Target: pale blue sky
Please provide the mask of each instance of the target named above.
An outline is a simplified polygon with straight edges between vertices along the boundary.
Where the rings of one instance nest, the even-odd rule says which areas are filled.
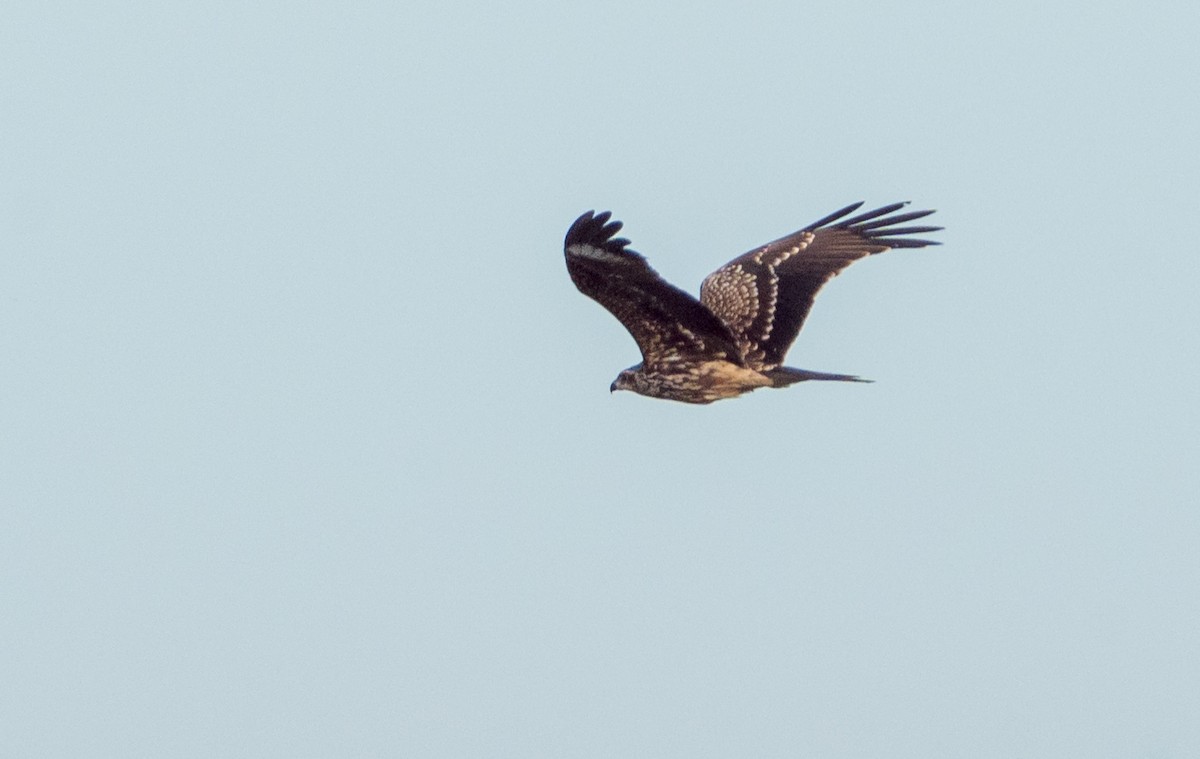
[[[1192,757],[1200,755],[1200,306],[1200,256],[1194,228],[1200,206],[1200,6],[1192,2],[598,4],[516,2],[502,6],[311,3],[16,3],[0,31],[0,755],[16,757]],[[610,381],[639,354],[617,322],[572,287],[561,258],[562,234],[582,210],[610,208],[663,276],[692,291],[721,262],[851,202],[907,200],[936,209],[943,247],[889,253],[856,265],[824,291],[788,363],[873,378],[876,384],[810,383],[699,408],[607,392]]]

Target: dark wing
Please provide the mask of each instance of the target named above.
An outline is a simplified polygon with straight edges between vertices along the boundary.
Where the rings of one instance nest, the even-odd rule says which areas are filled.
[[[580,291],[598,302],[612,313],[633,336],[647,365],[684,360],[724,359],[740,364],[740,350],[725,324],[694,297],[666,282],[647,264],[643,256],[627,248],[628,239],[614,237],[623,225],[618,221],[609,221],[611,213],[589,211],[578,218],[568,230],[564,244],[566,263],[571,278]]]
[[[839,210],[799,231],[738,257],[707,277],[701,287],[701,302],[725,322],[737,339],[748,367],[762,370],[778,366],[798,334],[821,287],[854,261],[893,248],[917,248],[940,243],[904,236],[941,230],[932,226],[895,227],[900,224],[930,215],[932,210],[892,214],[907,204],[896,203],[849,218],[844,218],[863,206],[861,202]]]

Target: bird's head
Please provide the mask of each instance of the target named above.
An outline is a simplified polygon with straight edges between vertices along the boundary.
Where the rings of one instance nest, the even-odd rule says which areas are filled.
[[[636,385],[635,373],[641,368],[641,364],[621,371],[617,377],[610,386],[610,393],[619,390],[628,390],[635,391]]]

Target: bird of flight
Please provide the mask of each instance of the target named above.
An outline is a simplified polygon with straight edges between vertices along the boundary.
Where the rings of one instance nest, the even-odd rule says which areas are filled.
[[[933,214],[932,210],[897,213],[906,203],[896,203],[850,217],[862,206],[861,202],[843,208],[794,233],[746,253],[713,272],[702,283],[699,300],[666,282],[650,267],[643,256],[627,248],[629,240],[615,236],[623,225],[608,212],[583,214],[571,225],[564,242],[567,269],[577,288],[609,310],[633,336],[642,354],[642,362],[619,373],[609,390],[629,390],[646,396],[699,404],[735,397],[761,387],[785,387],[804,380],[867,381],[850,375],[817,372],[782,366],[783,358],[799,333],[820,288],[854,261],[894,248],[919,248],[940,243],[908,236],[942,230],[935,226],[896,226]]]

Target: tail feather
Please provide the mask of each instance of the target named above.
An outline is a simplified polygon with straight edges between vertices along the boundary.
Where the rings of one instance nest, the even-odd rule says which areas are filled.
[[[773,381],[772,387],[781,388],[801,381],[816,380],[859,382],[869,383],[873,381],[850,375],[817,372],[782,366],[762,373]]]

